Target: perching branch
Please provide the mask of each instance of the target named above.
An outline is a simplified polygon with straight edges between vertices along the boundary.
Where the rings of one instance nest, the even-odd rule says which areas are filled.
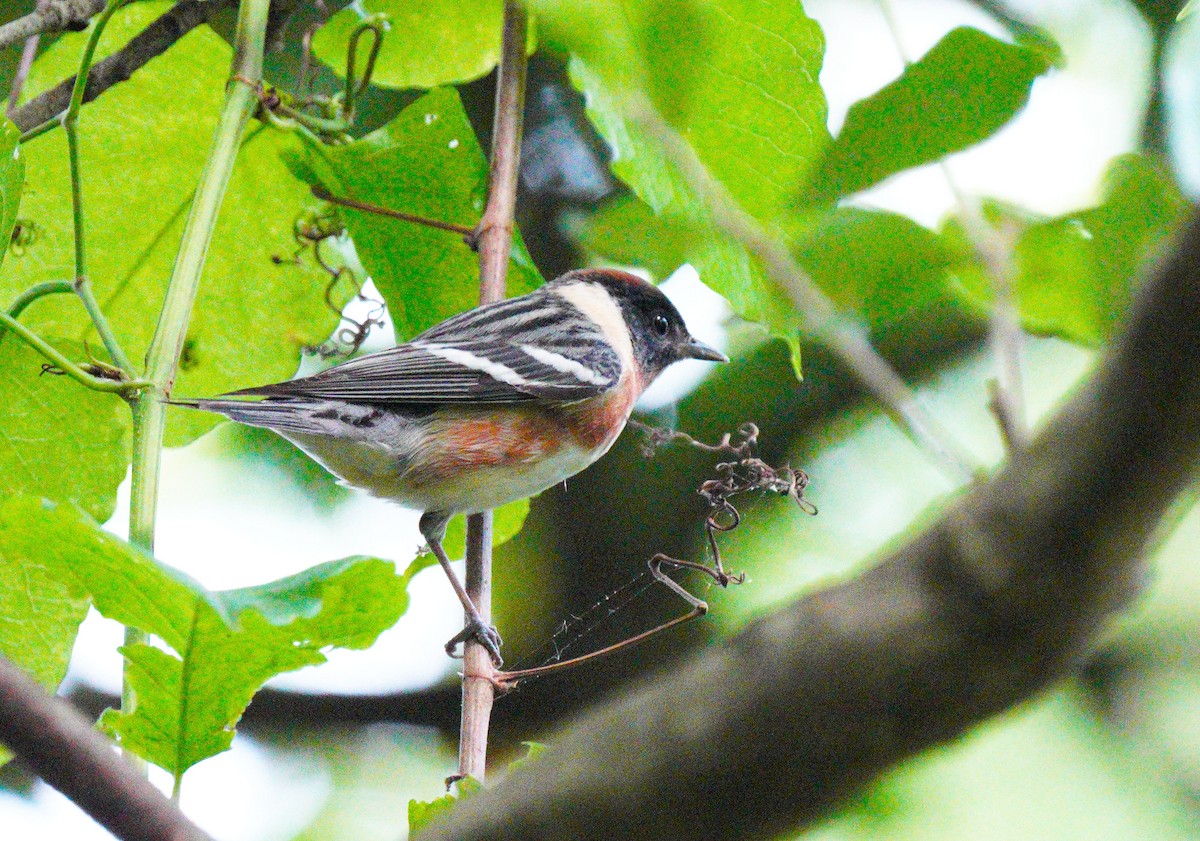
[[[210,837],[187,819],[161,793],[116,755],[110,742],[98,733],[72,706],[48,693],[8,660],[0,656],[0,741],[14,751],[38,776],[63,793],[121,841],[213,841]]]
[[[460,804],[423,839],[520,839],[646,837],[661,839],[740,839],[768,838],[813,822],[903,758],[954,738],[988,717],[1029,698],[1076,669],[1111,616],[1132,598],[1141,577],[1141,554],[1174,498],[1193,480],[1200,455],[1200,271],[1200,216],[1196,216],[1137,297],[1127,330],[1115,339],[1098,370],[1037,437],[994,478],[978,486],[922,533],[860,577],[821,591],[753,624],[638,692],[609,704],[550,741],[554,749],[519,776]]]
[[[181,0],[138,34],[121,49],[97,63],[89,71],[83,95],[83,103],[90,102],[113,86],[131,78],[132,74],[154,58],[163,53],[190,31],[205,21],[222,3],[209,0]],[[10,118],[21,131],[27,133],[41,126],[52,128],[57,124],[58,117],[67,110],[76,78],[72,76],[13,111]],[[105,5],[100,2],[97,11]]]
[[[521,0],[505,0],[502,44],[495,104],[487,206],[474,238],[480,257],[481,304],[503,299],[513,231],[520,155],[527,62],[526,52],[528,15]],[[484,780],[490,715],[494,700],[493,677],[495,670],[487,650],[478,641],[468,640],[464,647],[463,694],[458,775]],[[492,539],[492,513],[487,512],[467,518],[465,588],[484,621],[490,620]]]
[[[77,31],[86,27],[88,20],[102,10],[105,4],[104,0],[39,0],[34,12],[0,26],[0,49],[25,40],[31,36],[51,32],[57,32],[69,30]]]
[[[702,198],[716,227],[744,246],[779,285],[789,293],[803,322],[805,331],[825,345],[871,393],[915,443],[927,453],[956,481],[967,482],[979,475],[980,468],[974,459],[933,416],[924,410],[915,395],[886,360],[879,355],[862,331],[853,327],[777,237],[770,234],[731,197],[723,185],[712,178],[686,139],[667,124],[645,97],[629,96],[626,103],[629,116],[657,141],[692,189]]]

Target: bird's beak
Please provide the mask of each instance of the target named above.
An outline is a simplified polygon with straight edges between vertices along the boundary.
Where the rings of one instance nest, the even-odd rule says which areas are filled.
[[[717,362],[729,362],[728,357],[718,350],[694,338],[690,338],[689,342],[680,347],[680,357],[685,358]]]

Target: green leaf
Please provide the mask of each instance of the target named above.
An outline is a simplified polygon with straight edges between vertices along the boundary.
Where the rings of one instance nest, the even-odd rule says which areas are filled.
[[[19,148],[20,132],[12,122],[6,118],[0,121],[0,266],[8,248],[17,217],[25,175],[25,160]]]
[[[627,2],[614,4],[543,2],[535,4],[545,36],[575,53],[569,68],[575,84],[586,94],[589,117],[614,151],[613,170],[655,214],[673,226],[690,225],[698,231],[685,253],[706,284],[725,297],[739,316],[762,324],[789,343],[799,370],[798,322],[786,295],[767,279],[747,251],[713,230],[705,209],[658,146],[627,117],[629,90],[646,89],[663,115],[684,135],[708,169],[747,210],[769,225],[784,209],[828,144],[825,97],[817,81],[824,48],[822,32],[797,3],[773,7],[744,0],[720,4]],[[604,31],[603,50],[594,33]]]
[[[842,310],[859,313],[873,332],[897,323],[939,301],[953,299],[947,272],[959,257],[937,235],[905,217],[892,213],[847,207],[825,214],[799,237],[795,252],[798,261]]]
[[[929,163],[971,146],[991,136],[1024,108],[1035,80],[1049,69],[1051,57],[1042,45],[1010,45],[969,27],[952,30],[917,62],[909,66],[898,79],[850,108],[843,126],[806,193],[809,202],[826,202],[863,190],[903,170]]]
[[[529,498],[515,501],[494,510],[493,537],[493,546],[497,546],[510,540],[520,531],[529,512]],[[451,559],[464,557],[465,549],[465,516],[459,515],[450,521],[443,547]]]
[[[22,492],[78,504],[99,521],[108,520],[115,508],[117,487],[125,477],[128,460],[126,433],[128,411],[117,396],[88,391],[67,377],[43,374],[44,357],[9,332],[0,339],[0,394],[4,395],[3,421],[0,425],[0,500]],[[72,358],[86,360],[87,350],[78,342],[53,340],[52,344]]]
[[[57,506],[32,496],[9,497],[0,508],[0,652],[34,677],[40,684],[53,691],[65,674],[78,627],[87,612],[90,600],[62,571],[74,564],[96,563],[99,556],[122,551],[84,515],[69,506]]]
[[[1098,346],[1110,337],[1126,312],[1142,266],[1178,225],[1187,203],[1170,177],[1149,159],[1134,154],[1115,158],[1104,178],[1104,201],[1094,208],[1047,220],[1032,220],[1012,209],[994,203],[987,208],[993,221],[1016,226],[1021,232],[1014,249],[1015,275],[1014,288],[1023,325],[1031,332],[1058,336],[1086,346]],[[991,300],[990,281],[976,265],[964,264],[955,272],[962,291],[971,304],[986,310]],[[959,225],[947,225],[946,237],[962,241],[966,239]]]
[[[372,78],[372,84],[395,88],[428,88],[469,81],[484,75],[496,66],[500,56],[503,10],[503,0],[428,0],[418,4],[401,0],[365,0],[334,15],[315,35],[312,43],[314,54],[340,76],[344,77],[350,36],[365,15],[381,13],[387,15],[389,24]],[[371,38],[368,34],[360,41],[357,67],[360,74]]]
[[[458,795],[448,794],[430,801],[410,800],[408,807],[409,838],[413,839],[422,831],[435,822],[437,818],[451,810],[457,802],[482,790],[482,785],[474,778],[468,776],[457,781]]]
[[[189,621],[181,637],[171,621],[167,623],[171,652],[141,644],[123,647],[137,703],[132,712],[106,711],[101,723],[122,745],[178,776],[196,763],[229,748],[237,722],[259,686],[277,674],[325,662],[324,649],[333,646],[359,649],[369,647],[382,631],[392,626],[408,607],[408,576],[397,576],[392,564],[375,558],[355,557],[323,564],[272,584],[216,593],[192,589],[185,604],[176,598],[171,617],[182,611]],[[145,617],[134,625],[161,636],[159,631],[146,627]],[[97,608],[106,613],[106,601],[96,594]]]
[[[292,167],[299,175],[337,195],[431,219],[473,227],[480,220],[486,197],[487,163],[454,88],[440,88],[420,98],[386,126],[347,146],[331,147],[309,144],[288,154]],[[478,258],[457,234],[352,209],[340,208],[361,260],[387,304],[399,340],[409,338],[452,315],[478,305]],[[543,281],[517,234],[509,267],[508,294],[514,296],[531,291]]]
[[[509,763],[508,770],[510,773],[519,770],[528,766],[532,763],[540,756],[546,753],[550,750],[549,746],[543,743],[532,741],[524,741],[521,743],[526,749],[526,755],[518,758]]]
[[[497,547],[511,540],[521,531],[530,508],[530,500],[526,498],[509,503],[493,511],[493,547]],[[458,514],[450,521],[443,543],[443,549],[451,560],[459,559],[465,556],[466,517]],[[431,552],[425,552],[414,559],[404,573],[405,578],[411,579],[416,573],[433,566],[438,562]]]
[[[655,216],[650,207],[633,195],[623,195],[606,204],[594,213],[578,222],[574,235],[577,241],[587,249],[607,261],[622,265],[643,267],[659,280],[664,280],[687,260],[688,253],[701,245],[696,227]]]
[[[89,267],[96,294],[130,359],[142,359],[149,342],[192,198],[222,107],[231,58],[230,46],[205,26],[186,34],[172,49],[83,108],[79,125]],[[182,396],[212,394],[289,377],[296,369],[300,347],[325,340],[339,320],[323,301],[328,275],[306,256],[298,264],[272,262],[273,255],[289,256],[294,252],[293,221],[311,198],[306,185],[293,178],[278,158],[276,132],[252,128],[242,147],[209,252],[174,394]],[[0,269],[0,300],[7,300],[34,282],[73,276],[72,216],[64,133],[50,132],[25,145],[28,180],[21,215],[32,220],[37,235],[21,256],[12,253]],[[24,319],[42,334],[97,341],[79,303],[68,296],[55,296],[30,309]],[[25,90],[32,96],[75,72],[86,33],[64,34],[35,61]],[[127,6],[114,17],[101,42],[98,58],[113,51],[171,5],[146,1]],[[169,444],[185,444],[218,421],[203,412],[173,414],[167,437]]]
[[[0,589],[0,650],[30,657],[39,676],[60,677],[88,596],[102,614],[159,638],[170,650],[140,644],[123,648],[137,701],[133,711],[107,711],[102,722],[126,747],[177,775],[195,763],[228,747],[237,721],[259,686],[276,674],[323,662],[326,647],[366,648],[407,610],[409,575],[397,576],[391,562],[356,556],[324,564],[267,585],[213,593],[103,530],[79,508],[19,495],[0,508],[0,584],[11,584]]]

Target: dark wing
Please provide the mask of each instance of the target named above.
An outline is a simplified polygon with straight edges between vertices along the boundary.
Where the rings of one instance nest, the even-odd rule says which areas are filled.
[[[621,374],[621,358],[592,323],[558,295],[535,293],[458,315],[399,347],[356,359],[310,377],[231,393],[244,396],[325,398],[362,403],[510,403],[538,399],[564,403],[598,395],[617,384]]]

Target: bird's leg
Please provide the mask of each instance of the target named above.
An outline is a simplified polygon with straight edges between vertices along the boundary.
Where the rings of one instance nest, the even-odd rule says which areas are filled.
[[[419,527],[429,547],[446,574],[463,607],[466,617],[464,628],[446,643],[445,648],[449,656],[456,656],[457,645],[473,638],[479,641],[489,653],[494,665],[499,668],[503,662],[499,651],[502,640],[496,628],[484,620],[454,571],[442,545],[450,516],[439,512],[427,512],[421,518]]]

